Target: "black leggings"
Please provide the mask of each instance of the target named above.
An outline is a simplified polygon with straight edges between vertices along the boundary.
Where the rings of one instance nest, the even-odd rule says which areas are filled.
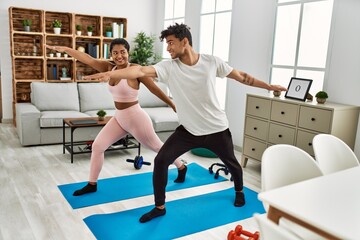
[[[168,179],[168,166],[173,163],[173,160],[190,150],[196,148],[206,148],[215,153],[228,168],[233,178],[234,182],[235,191],[241,191],[243,188],[243,174],[242,169],[234,154],[234,151],[232,139],[229,129],[224,130],[224,131],[207,135],[196,136],[187,131],[181,124],[167,140],[162,147],[155,158],[154,163],[153,184],[155,199],[155,205],[160,206],[165,204],[165,192]]]

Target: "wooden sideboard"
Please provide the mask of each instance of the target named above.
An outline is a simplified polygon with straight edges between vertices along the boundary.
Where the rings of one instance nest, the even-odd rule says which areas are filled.
[[[324,133],[331,134],[340,138],[353,149],[354,147],[358,122],[360,107],[328,102],[321,104],[315,102],[304,102],[286,99],[281,97],[266,96],[247,94],[246,107],[243,148],[243,152],[241,164],[245,168],[249,158],[260,161],[263,153],[267,147],[277,144],[288,144],[296,146],[304,150],[314,157],[312,144],[312,140],[314,136],[320,133]]]

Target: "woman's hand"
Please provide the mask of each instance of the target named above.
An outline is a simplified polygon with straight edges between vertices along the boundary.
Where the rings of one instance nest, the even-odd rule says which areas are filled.
[[[106,72],[98,73],[86,76],[83,77],[83,80],[96,80],[102,82],[108,82],[110,80],[111,76],[111,71]]]

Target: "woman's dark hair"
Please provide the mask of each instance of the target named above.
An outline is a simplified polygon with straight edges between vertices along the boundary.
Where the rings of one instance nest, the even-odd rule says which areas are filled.
[[[113,40],[112,41],[110,44],[110,51],[111,53],[114,46],[115,45],[123,45],[129,53],[130,51],[130,46],[129,44],[125,39],[121,38],[117,38]]]
[[[178,39],[181,41],[182,40],[185,38],[187,38],[189,42],[190,46],[192,46],[192,38],[190,30],[191,29],[187,26],[188,25],[175,23],[174,25],[171,25],[166,29],[161,32],[160,40],[162,41],[167,37],[171,35],[173,35]]]

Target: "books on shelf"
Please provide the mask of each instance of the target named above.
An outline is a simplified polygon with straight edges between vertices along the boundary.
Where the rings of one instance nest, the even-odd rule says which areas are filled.
[[[119,23],[113,22],[112,25],[113,33],[113,37],[116,38],[123,38],[124,36],[124,25],[123,23]]]

